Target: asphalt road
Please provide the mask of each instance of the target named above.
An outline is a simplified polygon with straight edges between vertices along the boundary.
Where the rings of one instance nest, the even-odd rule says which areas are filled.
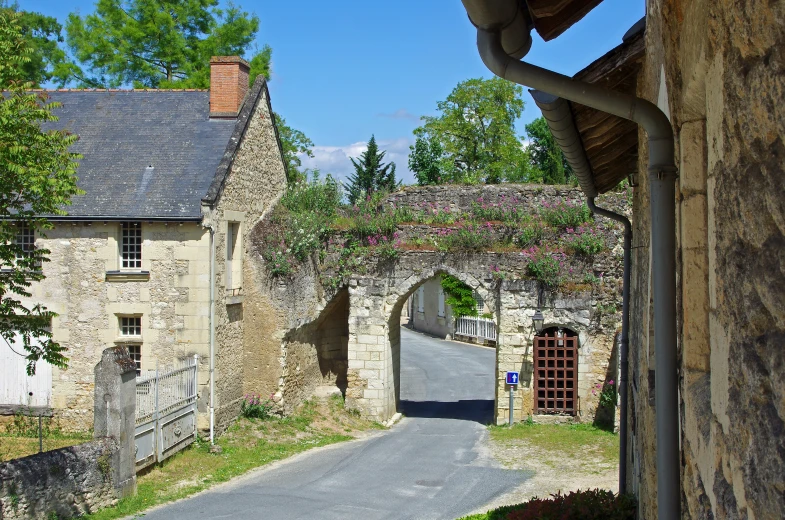
[[[337,445],[303,454],[267,470],[257,472],[191,498],[152,510],[145,515],[146,520],[171,519],[368,519],[454,519],[469,513],[522,483],[528,476],[523,472],[500,469],[486,454],[487,431],[484,426],[492,419],[494,387],[493,380],[494,350],[436,340],[402,329],[401,411],[406,416],[389,430],[365,439]]]

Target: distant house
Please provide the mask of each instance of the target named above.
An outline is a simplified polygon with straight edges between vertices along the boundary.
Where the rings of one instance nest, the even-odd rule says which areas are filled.
[[[487,338],[478,337],[474,334],[470,335],[460,334],[458,324],[460,318],[454,315],[451,306],[445,302],[447,297],[441,285],[439,277],[425,281],[412,295],[406,307],[408,311],[409,320],[408,322],[412,329],[446,339],[458,339],[477,342],[488,342]],[[481,296],[475,292],[474,297],[477,304],[477,309],[479,316],[490,312]],[[464,320],[473,320],[474,318],[468,317]]]
[[[225,425],[235,414],[242,396],[242,379],[233,375],[242,370],[244,274],[248,268],[246,234],[284,192],[286,176],[266,83],[262,76],[248,89],[249,64],[238,57],[217,57],[211,61],[211,90],[61,90],[49,92],[50,99],[63,104],[55,113],[60,119],[54,125],[80,135],[72,150],[83,154],[77,173],[84,195],[75,197],[65,216],[52,217],[54,228],[41,237],[20,228],[19,238],[26,246],[49,248],[51,261],[43,266],[46,279],[34,285],[29,303],[42,303],[59,314],[51,323],[54,339],[68,348],[69,368],[60,371],[40,361],[36,378],[25,378],[21,358],[0,344],[0,406],[6,413],[23,404],[51,408],[67,429],[89,429],[93,420],[93,370],[105,347],[126,344],[140,371],[168,366],[187,356],[199,355],[199,429],[208,428],[210,406],[214,407],[216,425]],[[211,373],[214,378],[215,395],[209,395]]]

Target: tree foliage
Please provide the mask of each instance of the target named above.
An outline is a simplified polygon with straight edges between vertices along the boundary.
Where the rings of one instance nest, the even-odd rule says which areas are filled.
[[[521,115],[524,107],[522,87],[500,78],[486,79],[470,79],[459,83],[446,99],[437,103],[439,116],[423,116],[424,125],[413,132],[417,136],[438,142],[444,151],[443,159],[448,166],[444,176],[446,181],[474,183],[498,183],[517,173],[523,161],[523,151],[521,141],[515,133],[514,123]]]
[[[409,169],[413,172],[420,186],[429,185],[440,184],[442,181],[444,166],[443,154],[444,152],[442,146],[436,139],[419,136],[416,140],[414,145],[410,146],[409,165]]]
[[[441,276],[441,286],[444,291],[446,296],[445,303],[451,307],[453,316],[457,318],[463,316],[477,316],[477,302],[474,297],[474,292],[471,287],[454,276],[443,274]]]
[[[34,374],[36,362],[42,359],[55,366],[66,367],[65,349],[53,341],[49,329],[50,323],[55,314],[39,304],[30,306],[21,300],[32,296],[28,290],[31,284],[44,278],[41,267],[48,259],[49,250],[41,248],[28,249],[22,246],[17,238],[23,228],[40,234],[51,225],[43,215],[64,214],[62,207],[69,203],[71,196],[80,193],[76,184],[77,155],[68,151],[77,138],[64,131],[41,131],[41,124],[58,120],[51,111],[59,105],[47,102],[46,94],[28,92],[34,84],[27,80],[29,69],[25,68],[34,52],[29,46],[20,21],[21,15],[5,9],[0,14],[0,86],[7,91],[0,99],[0,264],[4,268],[0,272],[0,335],[14,351],[26,357],[28,374]]]
[[[23,79],[38,87],[47,82],[52,82],[61,87],[73,79],[79,77],[79,69],[69,59],[61,45],[65,40],[62,34],[63,27],[55,18],[36,12],[21,10],[17,3],[0,2],[0,10],[17,14],[17,22],[29,52],[27,61],[20,65]]]
[[[524,127],[531,144],[527,148],[532,168],[532,181],[547,184],[566,184],[572,175],[572,170],[554,138],[544,117],[539,117]]]
[[[284,118],[275,112],[275,120],[282,149],[284,162],[287,170],[287,178],[290,184],[296,183],[301,180],[305,180],[306,174],[301,170],[302,162],[298,154],[304,154],[309,157],[313,157],[312,148],[315,144],[301,131],[288,126]]]
[[[349,184],[347,189],[349,201],[354,204],[358,199],[370,196],[379,191],[391,191],[397,188],[398,184],[395,173],[396,166],[394,162],[384,163],[385,151],[380,151],[374,136],[372,135],[367,145],[367,149],[357,159],[351,158],[355,171],[348,180]]]
[[[86,65],[94,76],[86,79],[85,84],[116,87],[125,84],[132,84],[136,87],[165,88],[208,88],[210,77],[209,61],[212,56],[245,55],[259,28],[259,18],[255,15],[250,15],[231,3],[224,9],[218,8],[218,0],[98,0],[95,12],[84,17],[70,13],[67,24],[67,42],[78,61]],[[251,82],[259,73],[269,78],[271,50],[268,45],[251,57]]]

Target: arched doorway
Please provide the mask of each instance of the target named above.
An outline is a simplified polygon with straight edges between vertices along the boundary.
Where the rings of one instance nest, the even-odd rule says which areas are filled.
[[[559,327],[552,327],[544,330],[534,338],[534,366],[535,370],[534,379],[534,414],[566,415],[575,416],[578,411],[578,335],[572,330]]]

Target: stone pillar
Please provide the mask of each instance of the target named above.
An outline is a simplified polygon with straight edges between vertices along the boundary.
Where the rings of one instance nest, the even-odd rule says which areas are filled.
[[[104,350],[101,361],[95,366],[94,434],[95,438],[111,437],[118,443],[119,447],[112,460],[112,479],[118,498],[135,494],[136,490],[135,457],[135,444],[134,440],[136,395],[136,366],[125,347],[113,347]]]

